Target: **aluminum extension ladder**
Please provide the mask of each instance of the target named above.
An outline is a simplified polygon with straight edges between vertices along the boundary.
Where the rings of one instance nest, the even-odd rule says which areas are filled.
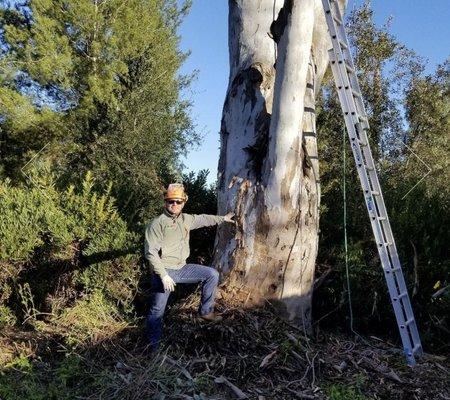
[[[342,16],[336,0],[322,0],[329,32],[332,40],[332,47],[329,51],[330,62],[350,142],[363,192],[377,247],[395,314],[408,365],[415,365],[415,356],[421,356],[423,351],[417,327],[404,278],[387,212],[369,144],[366,132],[369,128],[368,119],[365,110],[362,96],[350,50]]]

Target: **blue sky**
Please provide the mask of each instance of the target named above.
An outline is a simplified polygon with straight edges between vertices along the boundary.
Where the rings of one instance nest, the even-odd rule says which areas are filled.
[[[188,170],[197,171],[204,169],[210,169],[209,182],[214,182],[216,178],[219,153],[219,133],[222,107],[225,96],[229,71],[228,62],[228,40],[227,36],[228,8],[228,0],[193,0],[192,9],[180,28],[182,50],[191,50],[191,55],[183,67],[184,72],[198,70],[198,78],[187,95],[194,103],[192,115],[197,126],[197,131],[203,135],[202,145],[190,152],[184,162]],[[392,15],[391,33],[401,42],[421,56],[428,60],[426,72],[431,74],[437,65],[445,60],[450,54],[450,0],[372,0],[376,24],[381,25]],[[361,4],[363,0],[349,0],[348,10],[355,6]]]

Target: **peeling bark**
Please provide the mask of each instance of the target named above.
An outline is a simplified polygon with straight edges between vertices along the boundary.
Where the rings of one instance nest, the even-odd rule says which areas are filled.
[[[315,116],[315,98],[328,62],[327,49],[330,45],[321,0],[276,1],[270,0],[235,0],[229,2],[229,29],[230,73],[221,126],[221,148],[218,177],[218,202],[220,214],[234,210],[237,220],[236,229],[224,226],[219,229],[216,239],[215,264],[228,280],[228,287],[243,294],[247,305],[251,306],[268,300],[277,306],[285,317],[303,326],[308,333],[311,328],[311,304],[315,262],[317,253],[320,191]]]

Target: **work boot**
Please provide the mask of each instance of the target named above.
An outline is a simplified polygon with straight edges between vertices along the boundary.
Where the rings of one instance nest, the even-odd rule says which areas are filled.
[[[204,315],[200,315],[200,321],[205,322],[219,322],[223,320],[223,318],[222,316],[215,313],[216,312],[211,312],[209,313]]]

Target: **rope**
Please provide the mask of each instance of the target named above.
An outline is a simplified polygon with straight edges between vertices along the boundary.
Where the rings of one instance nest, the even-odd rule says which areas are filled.
[[[342,144],[343,148],[343,181],[342,185],[343,197],[343,214],[344,236],[345,265],[346,273],[347,292],[348,298],[350,321],[350,329],[353,334],[366,345],[373,348],[379,348],[372,344],[358,333],[354,328],[354,321],[352,303],[352,298],[350,282],[349,274],[348,257],[348,247],[347,224],[347,212],[346,189],[346,130],[345,125],[342,130],[343,132],[343,140]]]
[[[343,181],[342,185],[343,197],[343,215],[344,237],[345,265],[346,275],[347,291],[349,308],[350,320],[350,329],[354,334],[360,336],[354,331],[353,324],[354,320],[353,315],[352,303],[350,281],[349,277],[348,256],[348,248],[347,225],[347,212],[346,189],[346,130],[344,126],[342,130],[343,134],[342,146],[343,156]]]

